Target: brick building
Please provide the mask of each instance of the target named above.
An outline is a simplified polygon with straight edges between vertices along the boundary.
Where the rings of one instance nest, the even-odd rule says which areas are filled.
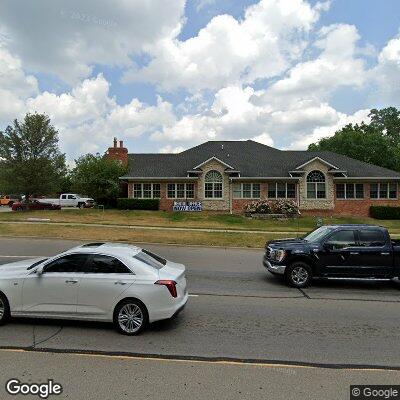
[[[139,198],[160,198],[160,209],[171,210],[175,201],[201,201],[203,210],[214,210],[230,212],[242,212],[245,205],[253,200],[291,198],[299,205],[302,214],[319,215],[341,215],[368,216],[370,205],[387,205],[400,206],[398,187],[400,176],[397,172],[356,160],[333,152],[283,151],[252,141],[210,141],[177,154],[128,154],[128,150],[114,138],[114,146],[109,148],[107,154],[111,158],[121,160],[128,168],[127,174],[120,179],[128,184],[128,197]]]

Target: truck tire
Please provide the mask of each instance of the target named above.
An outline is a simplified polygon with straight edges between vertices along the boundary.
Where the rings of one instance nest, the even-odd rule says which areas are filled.
[[[305,262],[297,261],[292,264],[286,268],[285,275],[286,282],[291,286],[297,288],[302,288],[306,287],[310,284],[312,277],[312,271],[309,265]]]
[[[78,203],[78,207],[79,209],[83,209],[85,205],[84,203]]]

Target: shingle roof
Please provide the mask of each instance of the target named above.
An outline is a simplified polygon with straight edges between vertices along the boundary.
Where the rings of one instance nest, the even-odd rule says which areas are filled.
[[[141,153],[129,154],[129,165],[126,177],[187,177],[187,172],[210,158],[215,157],[239,171],[242,177],[290,177],[289,172],[316,157],[320,158],[346,172],[348,177],[383,177],[400,178],[400,173],[350,158],[341,154],[325,151],[282,151],[251,140],[246,141],[209,141],[177,154],[145,154]]]

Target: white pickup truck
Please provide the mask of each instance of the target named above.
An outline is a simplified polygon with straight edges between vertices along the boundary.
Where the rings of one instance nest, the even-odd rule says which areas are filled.
[[[36,199],[40,202],[56,204],[62,207],[71,207],[86,208],[90,208],[94,206],[94,199],[85,197],[81,197],[80,195],[76,194],[66,193],[68,194],[61,194],[59,198],[44,198]]]

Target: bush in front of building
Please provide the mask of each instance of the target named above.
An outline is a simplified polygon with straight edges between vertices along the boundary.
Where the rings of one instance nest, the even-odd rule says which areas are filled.
[[[296,215],[300,215],[300,211],[298,206],[295,201],[288,199],[278,199],[273,205],[273,209],[275,213],[293,216]]]
[[[390,219],[394,219],[396,220],[400,219],[400,207],[388,206],[371,206],[370,209],[370,214],[372,218],[384,220]]]
[[[123,210],[159,210],[159,199],[144,199],[122,198],[118,198],[117,201],[117,208]]]
[[[293,200],[287,199],[281,199],[273,201],[266,200],[254,201],[246,205],[244,210],[246,214],[281,214],[291,216],[300,215],[300,211],[298,205]]]

